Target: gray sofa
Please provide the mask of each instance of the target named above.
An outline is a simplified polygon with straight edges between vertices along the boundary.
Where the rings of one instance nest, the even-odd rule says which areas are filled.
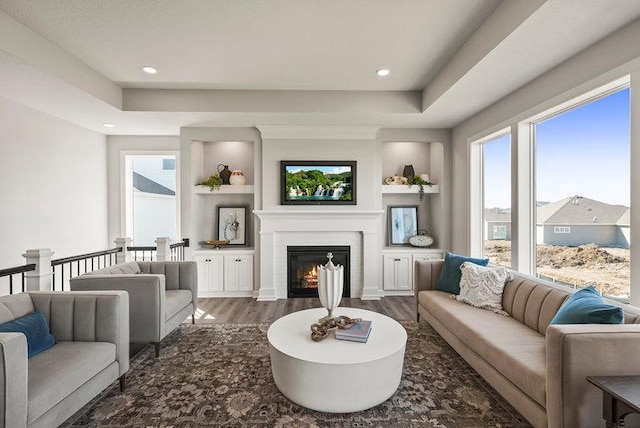
[[[56,345],[28,359],[26,336],[21,333],[0,333],[0,427],[12,428],[29,427],[54,427],[59,425],[116,380],[120,377],[120,386],[123,390],[125,375],[129,367],[129,309],[127,292],[30,292],[0,297],[0,323],[5,323],[29,314],[37,310],[43,314],[56,340]]]
[[[135,343],[152,342],[155,346],[156,358],[159,354],[160,341],[190,315],[195,323],[194,313],[197,307],[197,276],[196,263],[192,261],[164,262],[138,262],[134,261],[115,265],[83,274],[70,280],[71,290],[123,290],[129,292],[130,304],[130,342]]]
[[[506,284],[502,299],[502,307],[510,316],[504,316],[459,302],[446,293],[434,289],[444,262],[440,261],[416,261],[414,279],[418,319],[424,319],[485,379],[519,412],[536,427],[567,428],[602,427],[602,392],[585,380],[588,375],[640,375],[640,308],[624,304],[624,325],[579,324],[569,325],[549,325],[554,315],[574,290],[514,272],[515,279]],[[633,414],[633,421],[630,426],[638,421]]]

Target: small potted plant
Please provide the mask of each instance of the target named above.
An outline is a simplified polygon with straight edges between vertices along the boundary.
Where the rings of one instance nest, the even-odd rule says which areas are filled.
[[[408,177],[407,178],[407,183],[409,188],[410,188],[414,185],[418,185],[419,186],[418,191],[419,199],[421,202],[425,195],[424,186],[431,186],[434,184],[430,182],[422,179],[420,176],[413,175]]]
[[[211,192],[215,190],[219,189],[222,184],[222,179],[218,174],[214,174],[202,182],[198,183],[198,185],[203,185],[208,186]]]

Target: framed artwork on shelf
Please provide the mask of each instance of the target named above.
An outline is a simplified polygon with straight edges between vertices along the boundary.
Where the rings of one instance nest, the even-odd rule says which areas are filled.
[[[418,224],[417,225],[418,213],[418,205],[390,205],[388,208],[388,219],[389,241],[389,245],[409,245],[409,238],[417,234]]]
[[[217,205],[217,227],[219,240],[229,240],[229,245],[247,245],[247,240],[249,235],[248,230],[248,219],[249,205]]]

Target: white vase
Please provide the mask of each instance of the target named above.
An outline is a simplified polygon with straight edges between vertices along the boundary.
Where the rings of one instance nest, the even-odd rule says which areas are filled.
[[[232,185],[244,185],[246,181],[245,177],[242,171],[238,170],[233,170],[229,178],[229,183]]]
[[[320,302],[328,311],[328,316],[322,319],[333,318],[333,311],[339,304],[342,298],[344,281],[344,267],[341,265],[334,265],[331,259],[333,257],[332,253],[328,253],[329,262],[323,266],[317,266],[318,272],[318,291]]]

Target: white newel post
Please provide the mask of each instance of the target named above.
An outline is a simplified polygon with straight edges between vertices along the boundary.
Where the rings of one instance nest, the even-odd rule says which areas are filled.
[[[54,252],[47,248],[41,249],[28,249],[23,255],[26,260],[26,264],[35,264],[35,270],[25,273],[25,281],[26,291],[52,291],[52,274],[51,259]]]
[[[121,251],[116,254],[117,263],[123,263],[128,262],[132,260],[130,253],[127,248],[132,244],[132,238],[124,237],[125,238],[116,238],[114,241],[117,247],[121,248]]]
[[[155,241],[157,247],[156,256],[156,261],[171,261],[170,246],[170,238],[166,237],[158,237]]]

